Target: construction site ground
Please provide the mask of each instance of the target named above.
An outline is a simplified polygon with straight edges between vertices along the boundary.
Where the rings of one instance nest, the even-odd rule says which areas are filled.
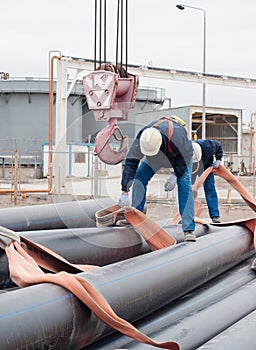
[[[19,193],[15,200],[14,194],[0,194],[0,208],[20,206],[40,205],[43,204],[91,199],[111,196],[116,202],[120,194],[120,178],[106,178],[100,179],[101,193],[95,197],[92,188],[94,179],[82,178],[71,178],[67,179],[67,193],[59,195],[44,193],[27,193],[23,194]],[[147,215],[154,220],[168,220],[176,214],[177,210],[177,188],[171,192],[164,192],[164,184],[168,176],[165,174],[157,174],[150,182],[148,186],[147,199]],[[250,209],[238,193],[223,179],[216,177],[216,187],[219,198],[219,205],[222,223],[223,222],[253,217],[255,217],[255,213]],[[38,179],[34,177],[33,169],[23,169],[20,180],[19,188],[47,189],[48,182],[46,178]],[[255,193],[256,181],[255,176],[236,176],[251,195],[255,198]],[[206,203],[203,189],[199,190],[198,197],[204,208],[200,216],[201,217],[209,220],[209,216]],[[0,188],[2,189],[7,186],[12,187],[12,178],[10,173],[9,178],[0,178]]]

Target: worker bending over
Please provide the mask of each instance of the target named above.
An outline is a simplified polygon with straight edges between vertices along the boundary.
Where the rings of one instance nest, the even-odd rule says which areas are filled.
[[[172,167],[177,178],[179,210],[182,220],[182,227],[184,234],[184,240],[189,241],[196,241],[194,233],[195,226],[194,219],[194,201],[191,183],[192,161],[193,149],[191,140],[188,138],[186,129],[178,122],[171,118],[164,117],[149,124],[140,130],[132,144],[125,161],[124,169],[122,174],[121,185],[122,193],[118,203],[121,207],[129,205],[128,193],[132,184],[132,206],[143,212],[146,200],[146,193],[148,183],[155,173],[161,168],[168,168]]]

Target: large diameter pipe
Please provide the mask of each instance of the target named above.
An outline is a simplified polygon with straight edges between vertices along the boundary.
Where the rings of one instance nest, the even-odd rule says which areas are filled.
[[[194,350],[217,335],[252,312],[256,309],[256,300],[255,295],[256,281],[254,280],[239,288],[223,298],[189,315],[175,324],[160,330],[153,334],[155,340],[160,341],[171,335],[172,339],[173,340],[179,343],[182,350]],[[146,349],[140,344],[127,344],[125,349],[139,350]],[[222,348],[223,350],[234,349],[232,346],[230,348],[225,341]],[[255,325],[251,328],[251,332],[255,332]],[[246,346],[241,347],[247,350]],[[255,349],[255,342],[254,347],[250,349]],[[204,349],[203,345],[200,349]],[[242,344],[242,339],[240,341]]]
[[[101,292],[116,312],[127,320],[133,322],[155,311],[181,296],[186,294],[249,257],[253,249],[251,233],[245,228],[233,226],[231,230],[223,235],[222,231],[199,238],[196,243],[184,243],[139,256],[119,263],[109,265],[93,271],[80,274],[81,277],[85,278]],[[0,329],[1,347],[6,350],[39,348],[43,347],[62,348],[76,350],[88,345],[113,331],[77,300],[73,295],[63,288],[48,283],[29,287],[4,294],[0,297]]]
[[[154,338],[155,334],[178,322],[187,316],[198,311],[199,310],[207,307],[214,302],[221,299],[242,286],[255,279],[255,274],[250,267],[251,257],[233,268],[199,287],[188,294],[174,301],[162,308],[140,320],[134,324],[140,331]],[[110,350],[122,348],[134,348],[140,345],[136,342],[132,342],[128,337],[117,332],[114,333],[86,347],[86,350]],[[233,349],[231,346],[227,349]],[[213,347],[209,349],[215,349]]]
[[[92,227],[90,228],[79,228],[69,229],[49,230],[23,231],[21,235],[34,242],[49,248],[56,253],[60,255],[73,264],[92,265],[103,266],[115,262],[120,261],[149,252],[150,250],[147,244],[138,233],[130,228],[125,227],[101,228]],[[0,249],[0,289],[8,288],[14,285],[9,276],[9,270],[7,257],[4,250]]]
[[[137,233],[135,229],[130,226],[120,227],[116,226],[112,227],[98,227],[76,228],[48,230],[22,231],[21,235],[36,243],[40,244],[47,247],[62,256],[70,262],[76,264],[89,264],[101,266],[136,256],[150,251],[150,248],[141,235]],[[180,224],[164,226],[164,228],[169,235],[173,236],[178,243],[183,242],[184,238],[182,228]],[[197,237],[217,232],[221,229],[215,226],[208,226],[197,224],[195,231]],[[221,232],[228,232],[229,227],[223,227]]]
[[[239,350],[243,349],[250,350],[255,350],[256,338],[255,326],[256,322],[256,311],[254,311],[249,314],[234,324],[230,327],[226,329],[208,342],[199,347],[198,350],[228,350],[226,349]]]
[[[104,198],[102,199],[78,201],[48,204],[20,207],[4,208],[0,210],[0,225],[16,231],[51,229],[74,227],[87,227],[96,226],[95,219],[95,212],[103,208],[113,205],[113,199],[109,198]]]
[[[63,257],[71,263],[76,264],[85,264],[102,266],[127,259],[139,255],[150,252],[149,246],[137,232],[130,226],[128,227],[114,227],[98,228],[94,227],[86,228],[59,229],[51,230],[22,231],[22,236],[34,242],[44,246],[50,249]],[[4,250],[0,249],[0,289],[13,286],[13,282],[10,280],[7,257]],[[183,234],[181,225],[168,225],[165,230],[179,242],[183,241]],[[197,237],[218,231],[219,228],[212,226],[207,227],[204,225],[197,224],[195,230]]]

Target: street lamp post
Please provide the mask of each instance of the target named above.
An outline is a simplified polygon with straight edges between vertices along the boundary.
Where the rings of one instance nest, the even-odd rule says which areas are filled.
[[[207,73],[206,72],[206,12],[204,9],[192,6],[181,4],[175,6],[180,10],[184,10],[185,8],[189,8],[201,11],[203,12],[203,60],[203,74]],[[203,83],[202,92],[202,139],[206,139],[206,105],[205,107],[206,101],[206,88],[205,83]]]

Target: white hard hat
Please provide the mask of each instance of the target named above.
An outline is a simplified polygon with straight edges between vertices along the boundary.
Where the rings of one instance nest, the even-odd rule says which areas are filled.
[[[158,153],[162,143],[162,136],[159,130],[153,127],[149,127],[151,128],[146,128],[142,133],[140,139],[140,148],[142,153],[147,156],[153,156],[157,154]]]
[[[202,154],[202,150],[200,145],[196,142],[192,142],[194,151],[193,154],[193,159],[192,157],[193,163],[195,162],[199,162],[201,160]]]

